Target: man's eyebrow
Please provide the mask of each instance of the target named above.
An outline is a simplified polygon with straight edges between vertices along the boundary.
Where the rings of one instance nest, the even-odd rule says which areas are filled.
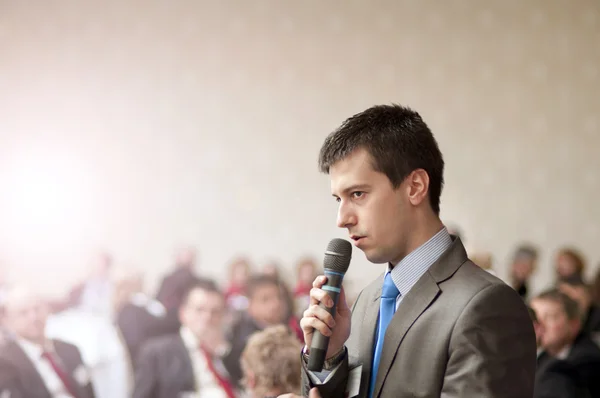
[[[346,193],[351,192],[364,190],[369,188],[371,186],[368,184],[356,184],[348,187],[343,190],[342,193]],[[332,193],[333,198],[338,196],[334,193]]]

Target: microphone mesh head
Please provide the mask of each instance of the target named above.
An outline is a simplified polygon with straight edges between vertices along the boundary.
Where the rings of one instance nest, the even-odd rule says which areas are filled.
[[[348,270],[350,263],[352,251],[352,247],[351,243],[345,240],[336,238],[331,240],[328,245],[325,253],[324,266],[325,269],[329,269],[337,272],[344,273]]]

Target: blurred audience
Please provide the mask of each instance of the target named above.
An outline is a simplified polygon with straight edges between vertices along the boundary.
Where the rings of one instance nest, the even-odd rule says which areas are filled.
[[[301,368],[301,359],[299,354],[302,349],[302,345],[292,333],[285,326],[273,326],[251,335],[243,352],[240,359],[243,372],[243,383],[248,398],[254,398],[275,397],[285,393],[300,394],[301,386],[300,374]]]
[[[530,279],[535,270],[538,257],[538,252],[536,248],[531,245],[522,245],[518,247],[513,255],[511,264],[509,268],[511,286],[516,290],[523,299],[528,299],[529,287]]]
[[[84,364],[78,348],[71,344],[58,340],[48,339],[45,334],[45,329],[48,309],[44,302],[31,291],[24,288],[15,288],[8,293],[5,299],[6,325],[10,333],[10,338],[4,341],[0,349],[0,396],[32,397],[61,397],[94,398],[94,392],[89,373]]]
[[[313,280],[321,271],[318,262],[311,256],[301,257],[295,264],[294,278],[289,286],[284,280],[281,267],[275,262],[268,262],[254,275],[249,259],[239,256],[230,261],[224,292],[220,290],[215,282],[196,274],[197,251],[190,246],[176,252],[175,267],[163,278],[155,299],[145,293],[143,273],[115,265],[114,258],[105,251],[95,255],[89,277],[51,307],[30,292],[6,285],[0,271],[0,316],[4,307],[5,315],[0,321],[0,396],[24,397],[88,398],[253,397],[296,396],[300,393],[300,352],[304,340],[299,321],[310,302],[309,295]],[[538,351],[535,398],[568,397],[600,397],[600,380],[595,377],[600,370],[600,270],[591,286],[584,281],[585,262],[583,256],[574,248],[563,248],[557,252],[553,263],[556,276],[555,287],[529,300],[529,309],[536,336]],[[509,271],[509,282],[525,301],[531,293],[530,285],[538,263],[538,249],[528,243],[515,248]],[[491,252],[479,251],[469,255],[475,263],[492,274],[496,274]],[[355,296],[348,280],[345,284],[350,306]]]

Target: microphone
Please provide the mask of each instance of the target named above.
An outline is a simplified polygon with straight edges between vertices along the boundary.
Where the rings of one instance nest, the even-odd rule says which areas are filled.
[[[321,287],[332,299],[334,304],[331,308],[327,308],[322,302],[320,306],[325,309],[333,316],[335,316],[338,297],[341,291],[343,278],[349,267],[351,258],[352,246],[348,241],[336,238],[331,240],[326,248],[324,260],[324,273],[327,278],[327,283]],[[316,329],[312,339],[308,361],[308,370],[318,372],[322,371],[328,348],[329,340],[329,336],[325,336]]]

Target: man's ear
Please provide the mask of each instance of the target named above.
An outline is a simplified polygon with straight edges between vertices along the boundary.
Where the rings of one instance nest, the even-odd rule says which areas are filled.
[[[408,196],[409,200],[413,206],[419,206],[422,202],[427,200],[429,187],[429,177],[427,173],[424,169],[417,169],[410,173],[406,180],[407,184]]]

